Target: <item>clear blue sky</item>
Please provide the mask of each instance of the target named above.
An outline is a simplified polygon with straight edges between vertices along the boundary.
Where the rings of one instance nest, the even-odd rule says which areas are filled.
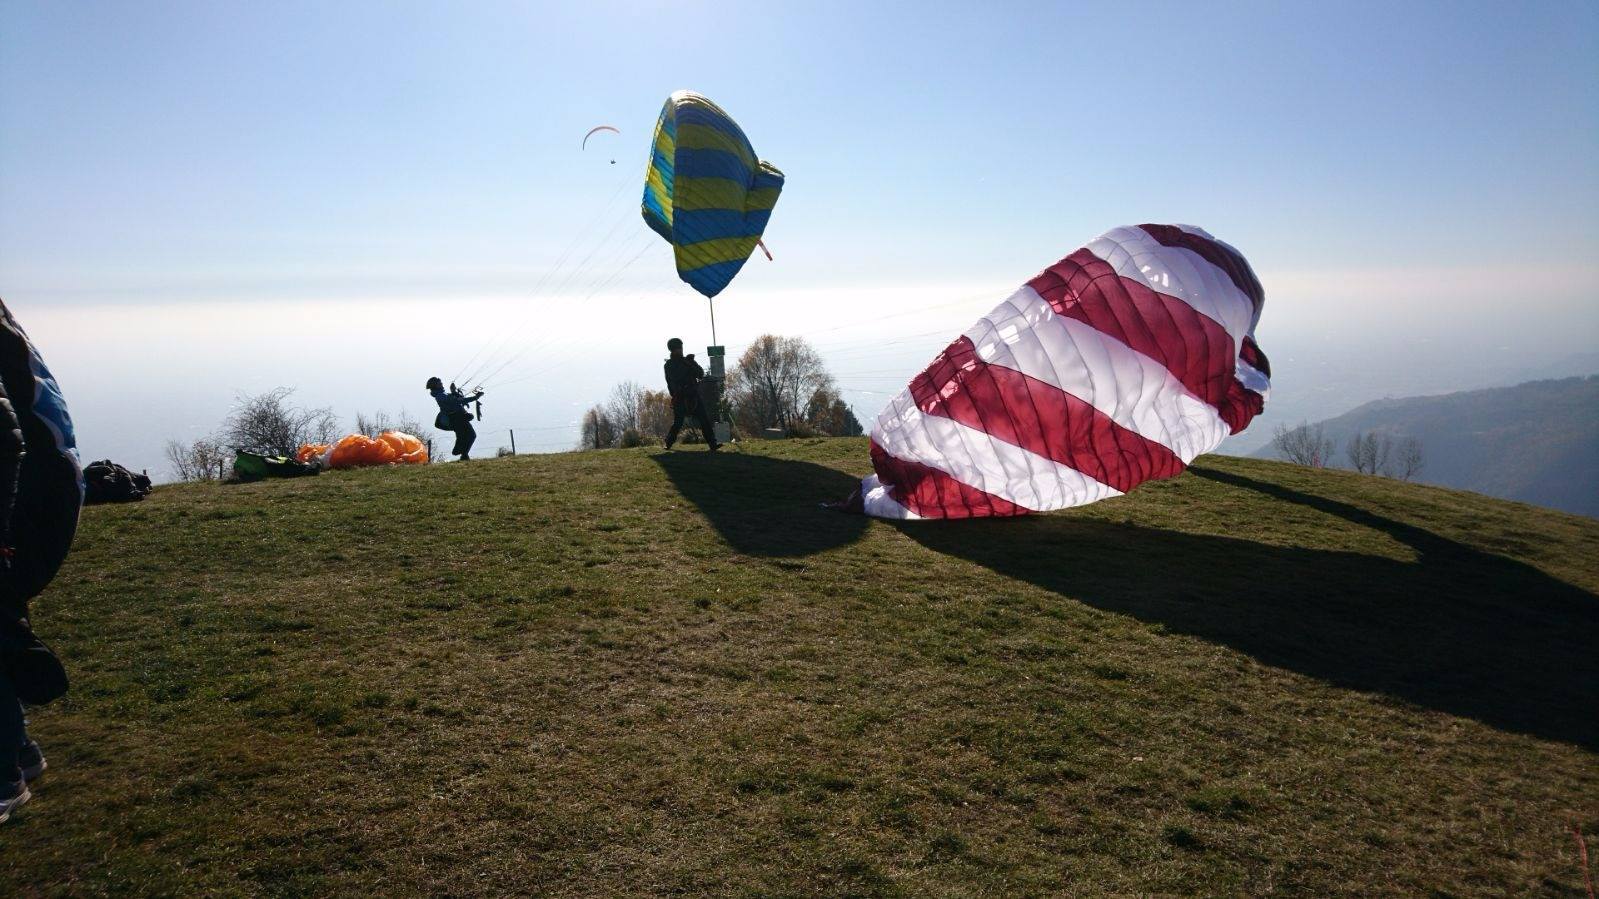
[[[1262,339],[1304,343],[1335,325],[1419,333],[1441,311],[1502,331],[1521,304],[1530,334],[1560,333],[1593,343],[1599,251],[1599,7],[1592,3],[1173,4],[465,3],[65,3],[0,1],[0,293],[24,316],[45,317],[57,341],[75,340],[70,310],[172,304],[342,303],[389,299],[424,302],[440,314],[460,300],[526,294],[613,195],[618,222],[636,197],[650,125],[670,90],[693,87],[722,103],[790,180],[766,234],[779,262],[754,261],[718,304],[739,334],[777,325],[815,331],[842,317],[824,302],[805,320],[782,298],[896,287],[948,302],[973,285],[1010,286],[1109,227],[1146,220],[1198,223],[1244,250],[1264,276],[1269,297]],[[669,257],[637,240],[646,254],[617,289],[657,290],[697,320],[704,306],[671,275]],[[621,127],[596,155],[577,152],[582,133],[599,122]],[[128,374],[82,366],[70,378],[89,393]],[[640,381],[653,375],[656,335],[639,333]],[[629,318],[624,294],[601,293],[612,321]],[[993,303],[955,310],[956,329]],[[448,372],[470,340],[433,365]],[[348,316],[329,316],[329,325],[361,334]],[[857,298],[845,307],[862,318],[877,310]],[[629,241],[643,225],[627,220],[618,234]],[[89,359],[88,345],[60,352]]]

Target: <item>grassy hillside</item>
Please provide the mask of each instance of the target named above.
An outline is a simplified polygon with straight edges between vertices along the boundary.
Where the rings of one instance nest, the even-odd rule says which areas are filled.
[[[28,893],[422,894],[989,895],[1130,893],[1579,896],[1582,883],[1569,823],[1599,834],[1599,522],[1460,493],[1259,461],[1213,458],[1182,477],[1083,510],[1019,520],[895,525],[817,510],[865,469],[864,441],[822,440],[760,445],[716,456],[643,450],[528,457],[247,485],[167,487],[139,506],[90,508],[70,565],[37,609],[37,624],[76,674],[72,696],[34,717],[53,767],[32,803],[0,830],[9,887]]]
[[[1427,463],[1418,480],[1599,517],[1599,380],[1598,376],[1536,381],[1509,387],[1375,401],[1320,424],[1337,443],[1336,465],[1348,465],[1343,448],[1353,434],[1373,431],[1422,440]],[[1276,458],[1273,448],[1267,447],[1252,454],[1261,458]]]

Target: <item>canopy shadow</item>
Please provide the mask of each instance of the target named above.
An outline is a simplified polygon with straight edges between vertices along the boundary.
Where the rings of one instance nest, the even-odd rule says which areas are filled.
[[[834,469],[813,463],[724,450],[714,455],[702,452],[669,452],[652,456],[682,496],[697,507],[724,540],[739,553],[767,557],[803,557],[852,543],[862,538],[868,523],[864,516],[827,513],[817,509],[820,498],[842,498],[856,488],[859,479]]]
[[[1194,469],[1193,475],[1315,509],[1385,533],[1415,550],[1416,561],[1401,561],[1356,553],[1276,546],[1236,538],[1197,535],[1068,515],[900,524],[903,533],[926,546],[1107,611],[1124,614],[1239,650],[1265,663],[1343,687],[1380,693],[1507,730],[1599,749],[1599,597],[1531,567],[1334,500],[1234,474]]]

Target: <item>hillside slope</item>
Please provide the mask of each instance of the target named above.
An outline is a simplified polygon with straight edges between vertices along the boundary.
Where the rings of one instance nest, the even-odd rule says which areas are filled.
[[[1344,446],[1352,434],[1372,431],[1422,439],[1427,465],[1419,478],[1422,482],[1471,490],[1493,496],[1599,517],[1599,376],[1530,382],[1511,387],[1374,401],[1320,424],[1338,446],[1337,464],[1344,464]],[[1276,458],[1269,446],[1253,454],[1259,458]]]
[[[1466,494],[1266,462],[1215,458],[1176,479],[1085,509],[1028,519],[899,525],[818,511],[816,501],[842,496],[865,467],[864,440],[769,443],[719,455],[625,450],[329,474],[291,482],[164,488],[142,505],[87,509],[80,544],[35,616],[76,676],[72,696],[33,717],[53,766],[34,801],[0,830],[10,887],[25,893],[423,894],[998,895],[1078,893],[1578,895],[1582,885],[1569,823],[1599,833],[1599,522]]]

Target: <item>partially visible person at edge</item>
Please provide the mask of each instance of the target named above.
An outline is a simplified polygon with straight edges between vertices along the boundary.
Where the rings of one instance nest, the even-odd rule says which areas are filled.
[[[441,429],[453,431],[456,438],[450,454],[459,456],[461,461],[469,460],[469,452],[476,438],[472,413],[468,407],[482,397],[483,393],[481,389],[469,396],[455,389],[446,391],[439,377],[430,377],[425,385],[440,409],[436,425]]]
[[[675,443],[686,416],[692,416],[712,452],[720,448],[713,426],[701,400],[699,385],[705,374],[704,370],[695,360],[693,354],[685,356],[682,352],[682,341],[678,338],[671,338],[667,344],[670,356],[664,363],[665,378],[673,409],[674,419],[665,441],[665,448],[670,449]]]
[[[62,696],[67,691],[67,675],[58,658],[32,633],[28,604],[52,579],[70,549],[84,492],[70,418],[57,384],[4,303],[0,301],[0,824],[32,796],[29,788],[47,768],[40,747],[28,735],[24,706],[40,706]]]

